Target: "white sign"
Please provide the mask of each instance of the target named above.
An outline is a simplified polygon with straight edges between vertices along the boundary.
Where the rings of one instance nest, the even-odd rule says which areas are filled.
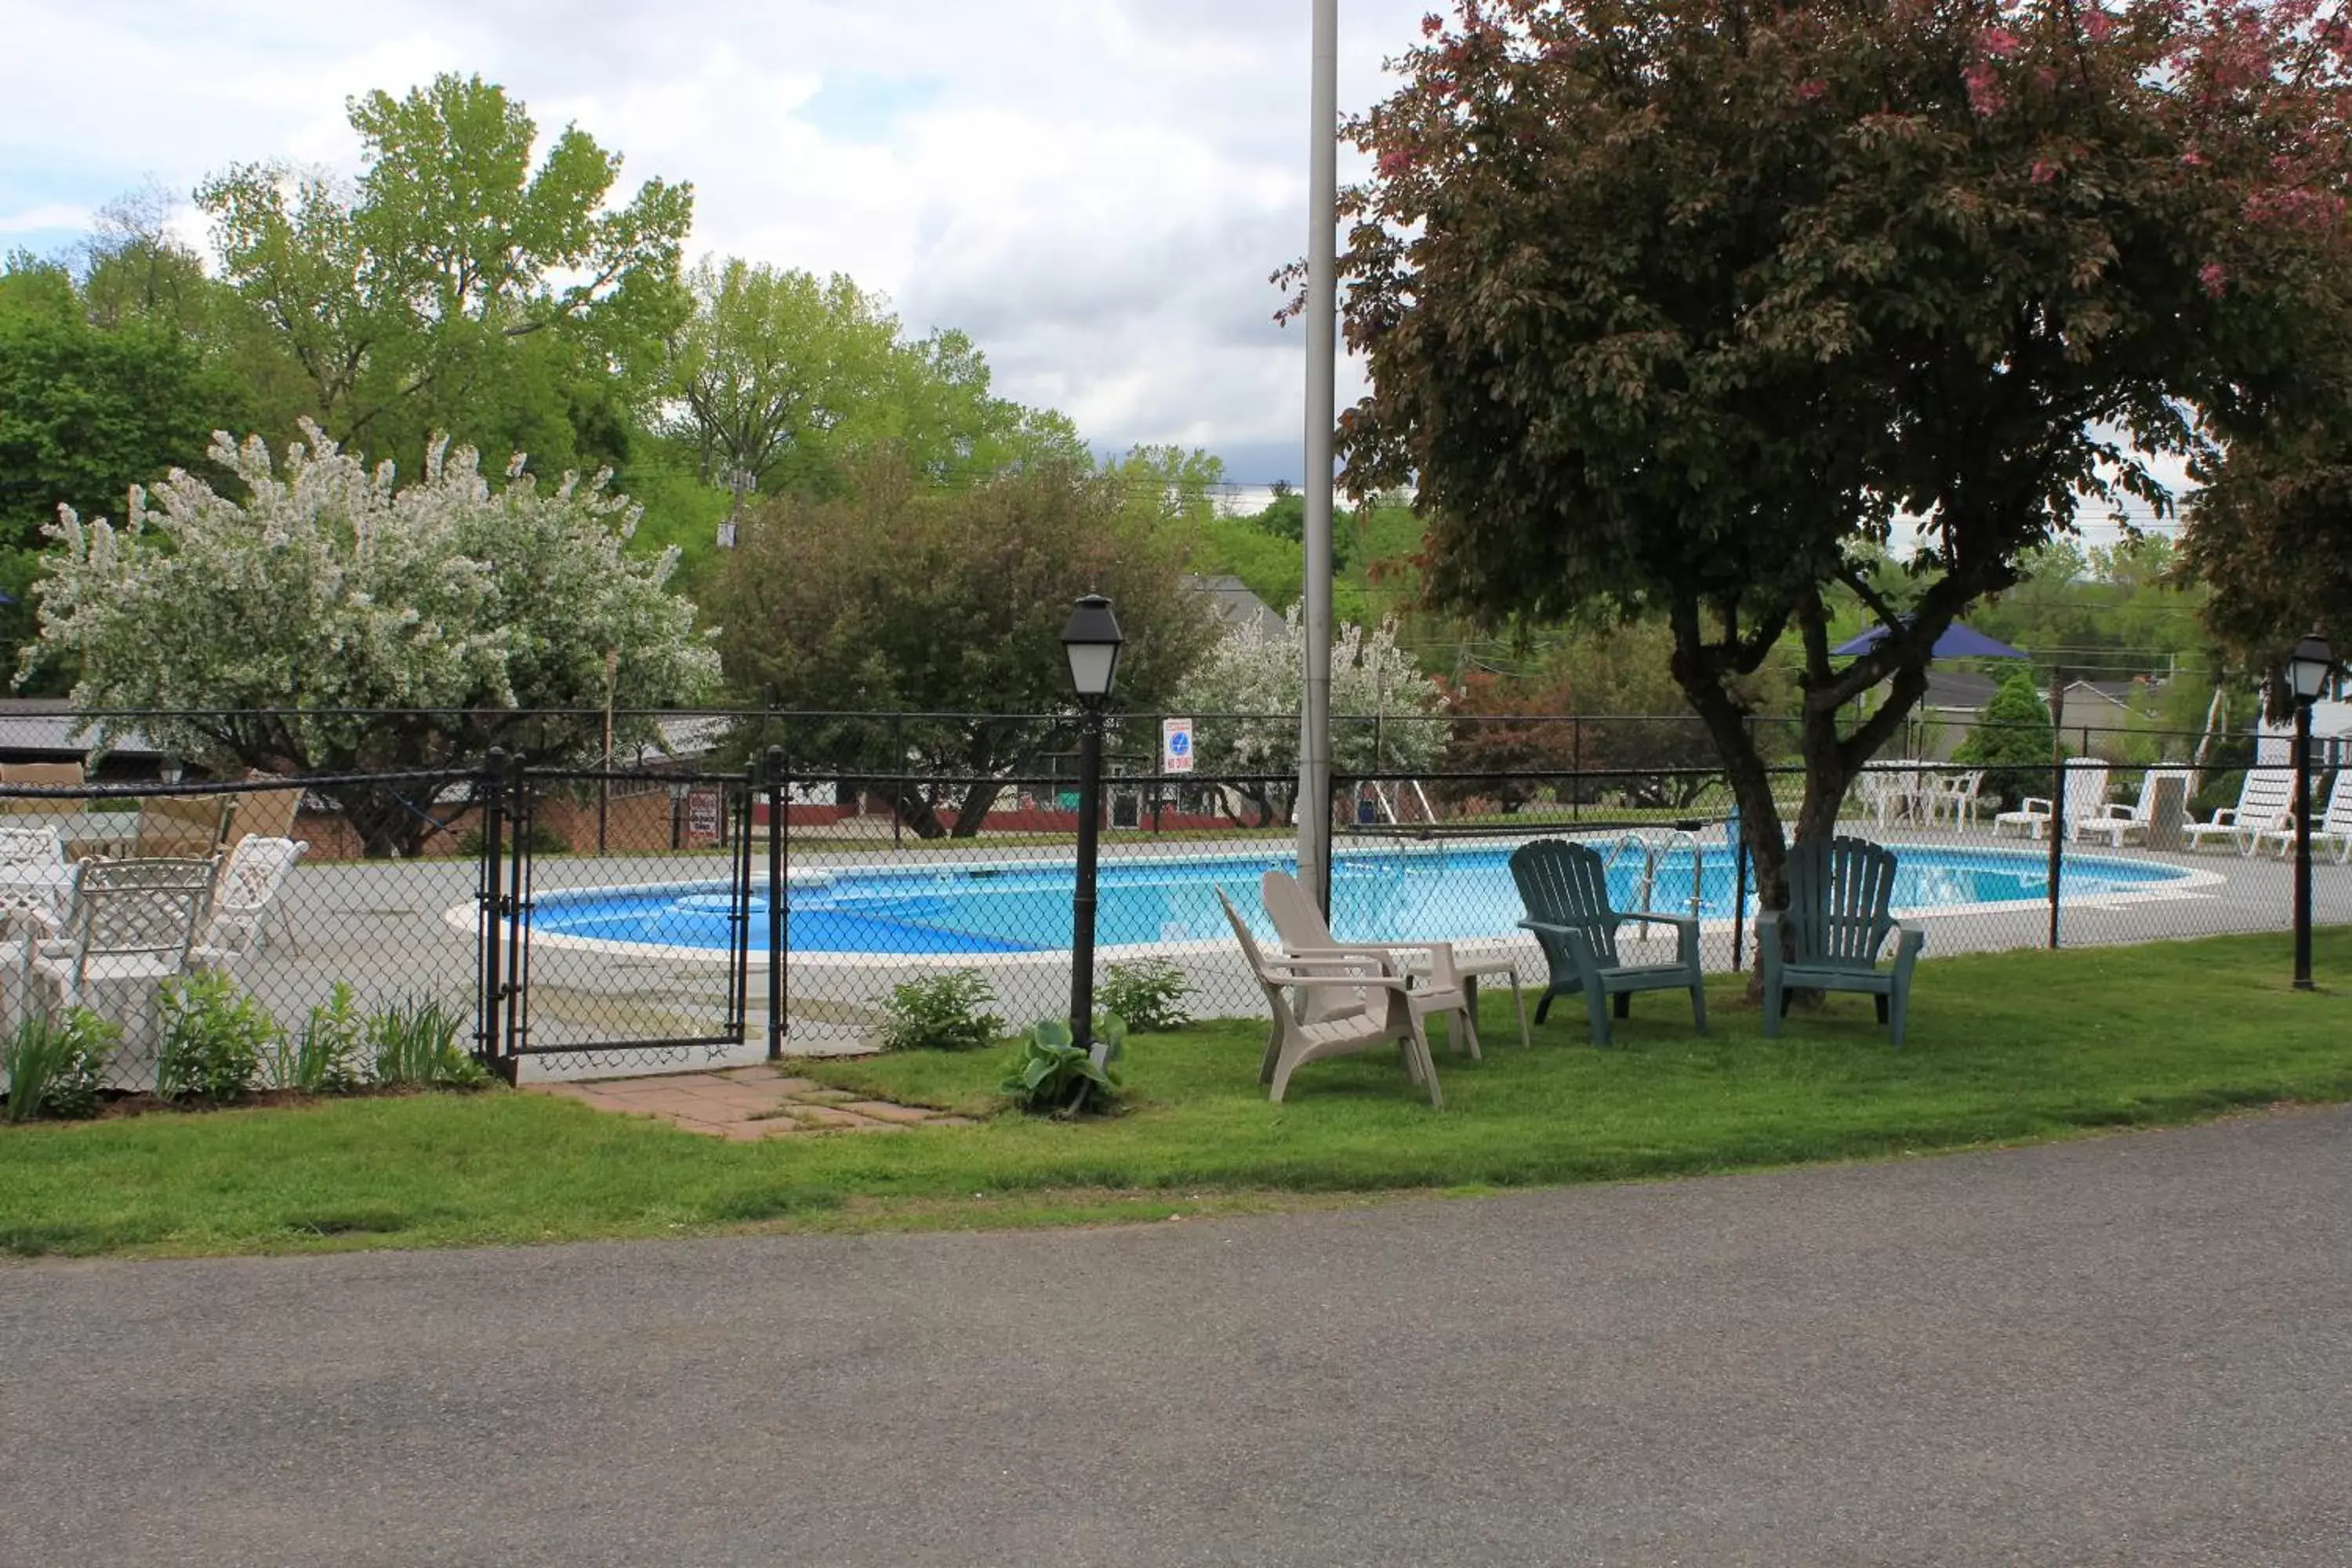
[[[1161,771],[1166,773],[1181,773],[1192,772],[1194,764],[1192,722],[1190,718],[1169,718],[1163,720]]]

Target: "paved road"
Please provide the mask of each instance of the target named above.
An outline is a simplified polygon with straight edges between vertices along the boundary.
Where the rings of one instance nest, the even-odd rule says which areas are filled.
[[[2347,1563],[2352,1536],[2352,1111],[2334,1109],[2031,1150],[1864,1167],[1120,1230],[970,1237],[763,1238],[459,1253],[0,1268],[0,1564],[1343,1563]]]

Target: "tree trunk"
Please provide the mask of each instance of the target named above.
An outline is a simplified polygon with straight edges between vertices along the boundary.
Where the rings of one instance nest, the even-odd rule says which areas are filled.
[[[428,785],[387,785],[349,784],[326,788],[320,792],[337,801],[362,844],[363,855],[370,859],[413,858],[427,847],[429,840],[439,836],[446,824],[432,814],[434,790]]]
[[[895,816],[921,838],[928,840],[948,837],[948,830],[939,818],[934,804],[914,781],[876,780],[864,786],[889,800]]]
[[[982,831],[987,815],[1003,786],[995,781],[982,781],[968,785],[957,808],[957,818],[950,836],[959,839],[974,837]]]

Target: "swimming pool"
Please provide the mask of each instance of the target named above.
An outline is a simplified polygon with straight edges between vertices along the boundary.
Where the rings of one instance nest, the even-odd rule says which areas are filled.
[[[945,868],[852,867],[792,872],[786,881],[787,944],[793,952],[814,955],[1014,955],[1067,951],[1074,868],[1066,862],[1004,862]],[[1342,940],[1469,940],[1508,935],[1525,912],[1507,868],[1512,845],[1414,847],[1334,858],[1332,928]],[[1255,889],[1265,869],[1295,868],[1290,856],[1240,853],[1105,861],[1098,877],[1097,945],[1111,948],[1231,939],[1215,895],[1222,887],[1266,935]],[[534,934],[581,942],[723,952],[731,944],[724,883],[541,891],[535,900]],[[1903,914],[2039,903],[2047,896],[2045,851],[1895,845],[1900,858],[1893,905]],[[1735,870],[1729,852],[1711,844],[1701,857],[1682,847],[1657,855],[1646,907],[1660,912],[1727,920],[1732,912]],[[2164,893],[2200,880],[2198,873],[2160,864],[2105,856],[2069,855],[2063,863],[2062,900]],[[1640,908],[1645,857],[1626,853],[1609,868],[1612,899],[1620,908]],[[768,915],[764,886],[755,886],[751,912],[754,944],[763,942]]]

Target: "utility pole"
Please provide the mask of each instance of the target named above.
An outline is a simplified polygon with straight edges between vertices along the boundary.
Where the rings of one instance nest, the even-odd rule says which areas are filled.
[[[1328,919],[1330,904],[1329,864],[1331,777],[1329,698],[1332,611],[1333,435],[1336,420],[1337,300],[1337,0],[1314,0],[1310,108],[1310,224],[1307,305],[1307,367],[1305,418],[1304,624],[1302,722],[1297,807],[1297,864],[1300,882]]]

